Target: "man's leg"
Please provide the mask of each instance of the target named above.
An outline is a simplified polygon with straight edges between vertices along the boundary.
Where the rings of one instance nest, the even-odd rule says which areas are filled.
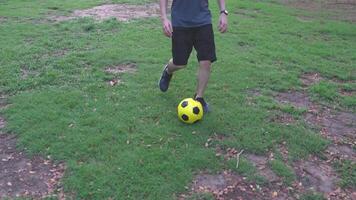
[[[196,98],[201,98],[204,96],[204,92],[207,86],[209,79],[211,71],[211,61],[200,61],[199,64],[200,65],[198,70],[197,81]]]
[[[165,67],[162,73],[161,77],[159,81],[159,87],[162,92],[166,92],[168,90],[170,81],[172,77],[173,73],[174,72],[178,70],[182,69],[187,65],[176,65],[173,63],[173,59],[170,59],[170,60],[166,66]]]
[[[196,94],[194,98],[201,103],[204,113],[206,113],[210,111],[209,106],[204,99],[203,96],[208,83],[211,71],[211,61],[205,60],[199,62],[199,66],[197,78],[197,85]]]
[[[173,74],[173,72],[177,71],[186,67],[186,65],[176,65],[173,63],[173,59],[170,59],[167,65],[167,70],[168,74]]]
[[[191,29],[175,29],[173,26],[172,47],[172,51],[173,59],[170,60],[163,71],[159,83],[159,87],[162,92],[166,92],[168,90],[170,81],[174,72],[181,69],[185,68],[186,65],[193,48],[193,33]]]

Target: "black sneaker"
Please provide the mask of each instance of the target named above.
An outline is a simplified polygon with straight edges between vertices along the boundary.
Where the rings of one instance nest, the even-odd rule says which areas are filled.
[[[208,103],[203,99],[205,98],[200,97],[196,98],[195,96],[195,100],[201,103],[201,106],[202,104],[204,114],[209,113],[207,112],[211,112],[210,111]]]
[[[172,77],[172,74],[168,74],[167,70],[168,66],[167,64],[166,66],[165,66],[158,84],[160,89],[162,92],[166,92],[168,89],[170,81]]]

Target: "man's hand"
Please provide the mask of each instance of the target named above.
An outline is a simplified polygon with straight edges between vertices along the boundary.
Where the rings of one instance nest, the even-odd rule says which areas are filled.
[[[166,18],[162,20],[163,31],[166,36],[170,38],[171,36],[172,38],[172,33],[173,31],[171,23],[172,22],[168,19]]]
[[[228,28],[228,24],[227,15],[226,15],[222,13],[221,15],[220,13],[219,25],[218,27],[220,32],[223,33],[225,33],[226,32]]]

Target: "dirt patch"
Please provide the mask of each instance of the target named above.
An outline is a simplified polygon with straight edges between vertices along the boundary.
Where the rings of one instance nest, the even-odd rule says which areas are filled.
[[[310,86],[319,82],[321,82],[319,81],[323,79],[322,78],[319,73],[311,72],[313,73],[305,73],[301,75],[300,79],[304,87],[305,86]]]
[[[339,144],[341,145],[335,144],[331,144],[327,149],[325,155],[328,159],[328,162],[332,162],[338,160],[351,160],[351,161],[356,163],[356,152],[353,148],[348,145]]]
[[[301,92],[295,91],[288,91],[290,92],[280,93],[276,96],[277,101],[284,104],[290,104],[297,108],[307,108],[307,111],[304,115],[305,121],[313,127],[319,128],[322,135],[335,142],[338,143],[340,142],[353,143],[352,141],[356,141],[356,115],[352,113],[345,111],[337,111],[332,109],[325,106],[318,105],[312,102],[306,93],[302,91]]]
[[[57,164],[48,159],[45,159],[39,156],[35,156],[31,158],[25,155],[25,153],[16,149],[16,137],[13,135],[3,133],[1,130],[6,124],[5,119],[0,116],[0,168],[1,173],[0,184],[0,199],[26,198],[37,199],[48,197],[55,197],[58,199],[65,199],[65,195],[61,186],[60,181],[63,176],[65,168],[64,163],[59,163]],[[4,109],[7,104],[7,97],[3,95],[0,95],[0,109]]]
[[[65,168],[64,164],[56,164],[49,160],[36,156],[29,159],[23,152],[16,150],[16,136],[5,134],[0,134],[0,169],[1,173],[0,186],[0,199],[21,197],[32,198],[36,199],[51,196],[54,194],[59,194],[63,192],[59,182],[63,175]]]
[[[308,192],[314,191],[322,193],[325,198],[330,199],[342,200],[351,199],[351,192],[347,189],[341,189],[337,184],[339,180],[335,172],[328,161],[321,160],[315,156],[311,156],[305,161],[299,161],[294,164],[294,168],[296,172],[299,182],[300,180],[299,186],[303,188],[303,191]]]
[[[346,111],[336,110],[323,105],[319,105],[311,101],[305,91],[310,86],[316,83],[322,79],[318,73],[302,74],[301,80],[304,86],[304,91],[292,91],[284,93],[279,93],[276,98],[281,103],[287,103],[299,108],[307,108],[307,111],[304,115],[304,119],[310,126],[319,130],[321,135],[333,142],[323,154],[325,161],[312,156],[305,161],[301,160],[292,164],[298,178],[299,183],[296,186],[298,191],[302,193],[314,191],[322,193],[326,199],[351,199],[351,192],[346,189],[339,188],[337,184],[339,180],[336,173],[332,167],[332,163],[339,160],[350,160],[355,162],[356,156],[353,146],[356,145],[356,114]],[[285,162],[287,158],[288,152],[282,153],[287,149],[282,146],[279,149]]]
[[[268,167],[268,164],[269,158],[263,156],[251,154],[247,154],[246,157],[249,161],[251,161],[258,171],[259,175],[260,175],[266,178],[270,183],[278,181],[280,181],[279,177]]]
[[[3,119],[0,115],[0,129],[3,129],[5,126],[5,122],[6,124],[5,119]]]
[[[218,144],[215,149],[216,154],[214,155],[218,156],[216,157],[223,156],[224,160],[229,161],[227,160],[236,159],[238,158],[236,157],[239,152],[234,148],[226,148],[228,149],[221,148]],[[205,147],[209,147],[210,143],[209,140],[205,143]]]
[[[341,95],[346,96],[356,96],[356,90],[351,90],[353,91],[341,89],[339,92]]]
[[[277,101],[283,104],[290,104],[295,107],[300,109],[303,108],[307,108],[311,106],[312,104],[308,95],[304,92],[293,91],[289,91],[284,93],[279,93],[276,97]]]
[[[117,76],[123,73],[133,73],[137,71],[137,65],[134,63],[124,63],[126,64],[121,64],[117,66],[114,66],[106,68],[105,71],[107,73],[113,74]],[[114,78],[108,81],[108,84],[111,86],[115,86],[123,82],[117,77]]]
[[[257,89],[251,89],[246,91],[247,95],[246,97],[246,101],[248,105],[252,105],[251,106],[256,104],[256,97],[262,96],[261,95],[261,91]]]
[[[343,20],[355,23],[356,21],[356,0],[301,0],[282,0],[283,3],[289,6],[313,12],[313,13],[317,13],[323,18],[327,17],[326,18],[338,20]]]
[[[6,17],[0,16],[0,23],[3,23],[7,21],[7,18]]]
[[[276,114],[276,115],[272,117],[270,121],[273,122],[282,124],[287,125],[295,123],[296,120],[295,120],[293,116],[287,113],[280,113]]]
[[[105,72],[113,74],[129,73],[133,73],[137,71],[137,65],[134,63],[124,63],[126,64],[122,64],[115,66],[109,67],[105,69]]]
[[[314,105],[308,111],[305,115],[305,120],[312,126],[319,126],[321,130],[320,131],[321,134],[335,143],[344,143],[352,145],[356,145],[354,143],[356,140],[356,115],[352,113],[343,111],[336,111],[329,108],[320,106]]]
[[[287,163],[289,160],[289,151],[287,147],[287,143],[285,141],[283,142],[279,145],[278,146],[278,150],[282,157],[281,159],[285,162]]]
[[[108,80],[108,84],[111,86],[115,86],[122,83],[123,82],[119,79],[113,79],[109,81]]]
[[[7,97],[5,95],[1,95],[0,93],[0,110],[4,108],[7,104]]]
[[[7,104],[6,98],[7,99],[5,96],[0,95],[0,110],[4,109]],[[6,123],[5,119],[0,116],[0,135],[1,133],[1,129],[3,129],[5,127]]]
[[[262,11],[259,9],[250,10],[246,9],[238,9],[234,11],[234,15],[235,14],[242,17],[251,18],[256,18],[258,14],[260,14]]]
[[[32,76],[36,76],[40,74],[39,73],[35,71],[33,71],[27,68],[28,67],[24,67],[20,69],[21,71],[21,79],[25,80],[26,79]]]
[[[337,182],[337,178],[336,174],[331,167],[327,164],[320,162],[315,163],[317,162],[304,161],[306,162],[302,162],[298,163],[298,167],[296,171],[299,176],[301,179],[301,181],[306,188],[310,190],[315,190],[319,192],[325,193],[329,193],[335,190],[336,190],[335,182],[336,183]]]
[[[83,10],[76,10],[69,16],[59,16],[51,17],[51,20],[58,21],[63,21],[70,20],[78,18],[86,17],[90,17],[96,20],[102,21],[107,19],[114,18],[119,21],[128,21],[132,19],[143,18],[155,17],[159,16],[159,5],[157,4],[135,5],[123,4],[109,4],[105,5],[101,5],[89,9]]]
[[[289,197],[288,193],[288,189],[275,188],[271,185],[267,187],[263,187],[251,182],[247,181],[246,178],[234,173],[230,171],[225,171],[218,174],[213,175],[205,173],[201,173],[196,176],[192,184],[191,188],[191,192],[187,195],[181,195],[179,199],[186,199],[190,196],[195,193],[210,193],[214,195],[215,199],[219,200],[234,199],[232,200],[249,199],[295,199]]]

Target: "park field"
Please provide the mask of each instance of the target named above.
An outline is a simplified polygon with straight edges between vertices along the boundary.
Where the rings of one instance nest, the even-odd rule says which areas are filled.
[[[157,1],[145,0],[25,0],[0,0],[0,199],[192,199],[245,199],[300,199],[309,200],[332,199],[356,199],[356,2],[348,0],[263,1],[235,0],[226,1],[229,12],[229,31],[222,35],[217,29],[219,11],[216,1],[209,1],[213,19],[218,61],[213,65],[211,77],[205,97],[212,109],[200,122],[190,125],[180,122],[176,113],[177,105],[182,99],[193,96],[196,88],[196,73],[198,64],[193,51],[187,68],[174,74],[169,90],[162,94],[157,85],[163,66],[171,56],[171,40],[163,36]]]

